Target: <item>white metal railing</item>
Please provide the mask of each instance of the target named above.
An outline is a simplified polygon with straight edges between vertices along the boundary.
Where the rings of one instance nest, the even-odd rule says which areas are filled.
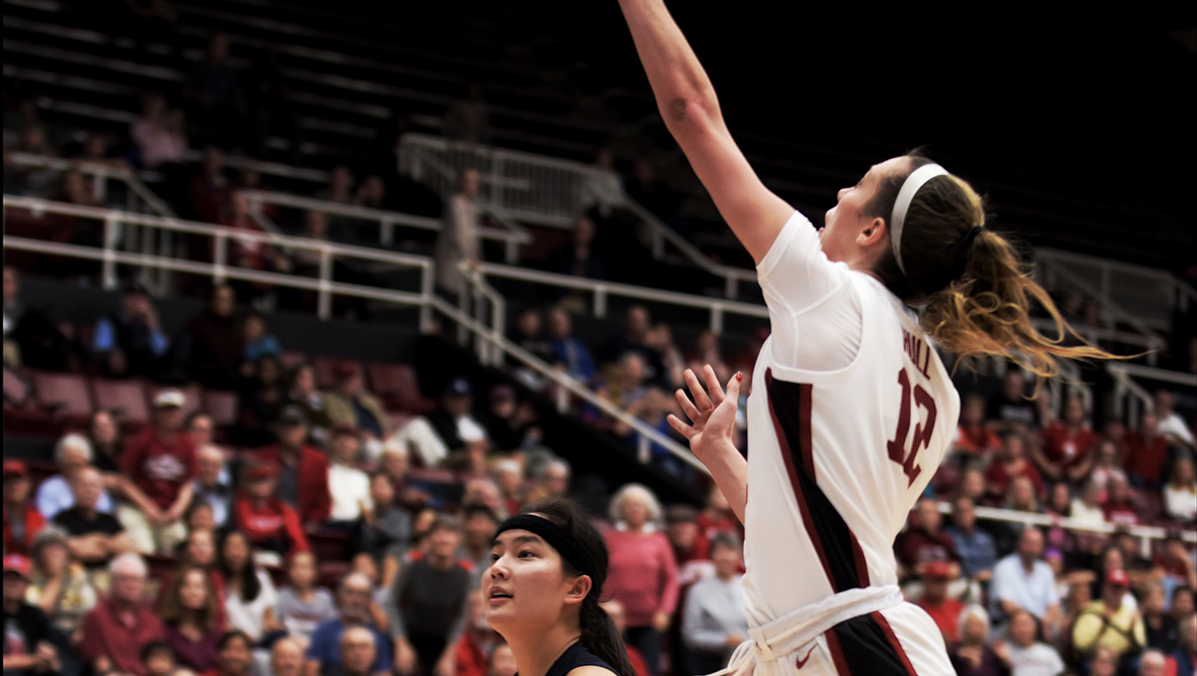
[[[1121,362],[1116,362],[1105,365],[1115,382],[1115,388],[1113,396],[1114,414],[1118,416],[1125,416],[1129,426],[1136,427],[1143,413],[1154,408],[1154,400],[1152,394],[1138,380],[1146,380],[1192,388],[1197,386],[1197,375],[1172,371],[1146,366]]]
[[[1115,319],[1126,322],[1141,331],[1140,324],[1153,331],[1169,331],[1174,307],[1186,312],[1192,302],[1197,301],[1197,291],[1193,287],[1164,270],[1049,248],[1036,248],[1034,258],[1041,282],[1051,288],[1063,281],[1071,289],[1097,300],[1104,311],[1109,308],[1115,312]],[[1132,321],[1116,315],[1124,315]]]
[[[239,169],[243,168],[257,171],[259,174],[323,184],[327,183],[329,176],[329,172],[307,167],[301,167],[235,156],[229,156],[225,158],[225,166]],[[183,157],[190,163],[197,164],[203,161],[203,153],[198,150],[189,150]]]
[[[455,189],[459,172],[467,168],[478,169],[482,181],[480,205],[511,220],[559,228],[570,228],[586,206],[586,187],[600,171],[591,165],[539,155],[418,134],[408,134],[403,137],[400,170],[442,194],[449,194]],[[700,269],[724,280],[725,296],[736,298],[740,282],[756,282],[756,271],[717,264],[648,211],[625,197],[620,207],[628,210],[649,227],[651,248],[656,259],[663,257],[666,244],[672,245]]]
[[[108,184],[113,181],[126,185],[128,189],[126,209],[130,211],[146,211],[160,216],[171,217],[175,215],[170,207],[147,187],[138,175],[130,169],[82,160],[72,160],[21,152],[11,152],[8,156],[10,162],[18,166],[43,168],[49,170],[63,172],[75,169],[92,179],[93,196],[98,201],[106,201],[109,193]],[[139,204],[134,200],[141,200]]]
[[[439,219],[391,211],[338,203],[325,200],[303,197],[287,193],[249,190],[243,192],[256,215],[260,215],[265,204],[320,212],[333,216],[340,216],[379,224],[379,242],[384,246],[393,245],[395,227],[406,227],[439,232],[442,226]],[[519,247],[531,242],[531,235],[525,230],[479,227],[479,238],[496,241],[503,244],[506,258],[513,263],[517,259]]]
[[[4,248],[102,261],[101,279],[104,288],[113,289],[118,283],[116,271],[117,265],[130,265],[210,276],[216,281],[234,279],[309,290],[317,292],[317,315],[324,320],[331,316],[331,299],[333,294],[346,295],[423,306],[420,322],[423,329],[430,324],[427,302],[433,291],[433,270],[431,261],[424,257],[269,233],[262,233],[96,207],[81,206],[28,197],[6,196],[3,202],[6,231],[11,209],[25,209],[35,216],[51,213],[99,221],[103,224],[103,245],[99,247],[59,243],[33,238],[4,234]],[[135,225],[144,229],[211,238],[213,245],[213,262],[203,262],[176,258],[170,250],[164,250],[158,254],[121,250],[116,233],[122,225]],[[237,266],[229,261],[230,240],[268,244],[290,252],[311,251],[319,256],[318,274],[315,278],[287,273],[257,270]],[[418,292],[399,291],[333,281],[333,265],[337,260],[356,259],[389,264],[402,268],[417,268],[421,272]]]

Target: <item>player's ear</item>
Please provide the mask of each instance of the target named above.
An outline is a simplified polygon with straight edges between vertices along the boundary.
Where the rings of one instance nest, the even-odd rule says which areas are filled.
[[[580,603],[586,598],[592,587],[592,581],[589,575],[579,575],[569,586],[566,593],[565,604],[576,604]]]
[[[865,223],[857,238],[857,244],[863,247],[868,247],[878,243],[882,240],[889,228],[884,218],[880,217],[874,217]]]

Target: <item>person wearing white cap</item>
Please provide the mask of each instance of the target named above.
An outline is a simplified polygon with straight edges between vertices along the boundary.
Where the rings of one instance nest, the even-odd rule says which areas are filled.
[[[139,550],[146,553],[170,551],[187,536],[182,517],[195,495],[194,480],[198,473],[198,459],[193,441],[183,428],[186,397],[180,390],[168,389],[160,392],[154,398],[153,426],[131,440],[119,460],[120,469],[127,479],[124,491],[133,504],[124,504],[118,510],[118,517]]]

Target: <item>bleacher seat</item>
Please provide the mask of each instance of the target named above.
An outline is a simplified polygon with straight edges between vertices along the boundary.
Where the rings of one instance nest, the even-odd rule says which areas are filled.
[[[359,361],[350,359],[322,356],[314,357],[313,363],[316,379],[317,387],[323,390],[332,388],[335,384],[337,371],[346,367],[354,369],[357,373],[361,374],[362,368]]]
[[[94,409],[93,403],[86,380],[83,376],[75,374],[42,372],[33,372],[33,387],[37,404],[41,408],[52,413],[56,420],[67,425],[85,425]]]
[[[138,380],[120,380],[101,378],[91,379],[91,391],[95,401],[103,408],[112,411],[123,427],[140,428],[150,423],[150,409],[146,395],[145,382]],[[126,429],[126,434],[131,430]]]
[[[212,417],[214,425],[221,427],[226,427],[235,423],[237,419],[239,400],[237,393],[233,392],[213,390],[204,390],[203,395],[203,402],[202,407],[205,412]]]
[[[307,355],[301,352],[295,351],[284,351],[279,356],[279,361],[284,370],[288,371],[303,362],[307,360]]]
[[[423,395],[420,389],[415,371],[410,365],[386,362],[367,362],[366,367],[369,390],[381,398],[389,411],[398,411],[418,415],[426,414],[435,408],[436,403]]]

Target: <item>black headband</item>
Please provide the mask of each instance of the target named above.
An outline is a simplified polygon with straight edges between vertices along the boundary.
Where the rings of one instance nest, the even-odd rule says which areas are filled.
[[[537,535],[558,552],[561,557],[581,573],[590,576],[593,588],[597,590],[601,582],[597,578],[597,567],[592,556],[578,540],[556,524],[542,517],[531,514],[520,514],[508,518],[499,525],[495,533],[495,539],[506,530],[520,529],[528,531]]]

